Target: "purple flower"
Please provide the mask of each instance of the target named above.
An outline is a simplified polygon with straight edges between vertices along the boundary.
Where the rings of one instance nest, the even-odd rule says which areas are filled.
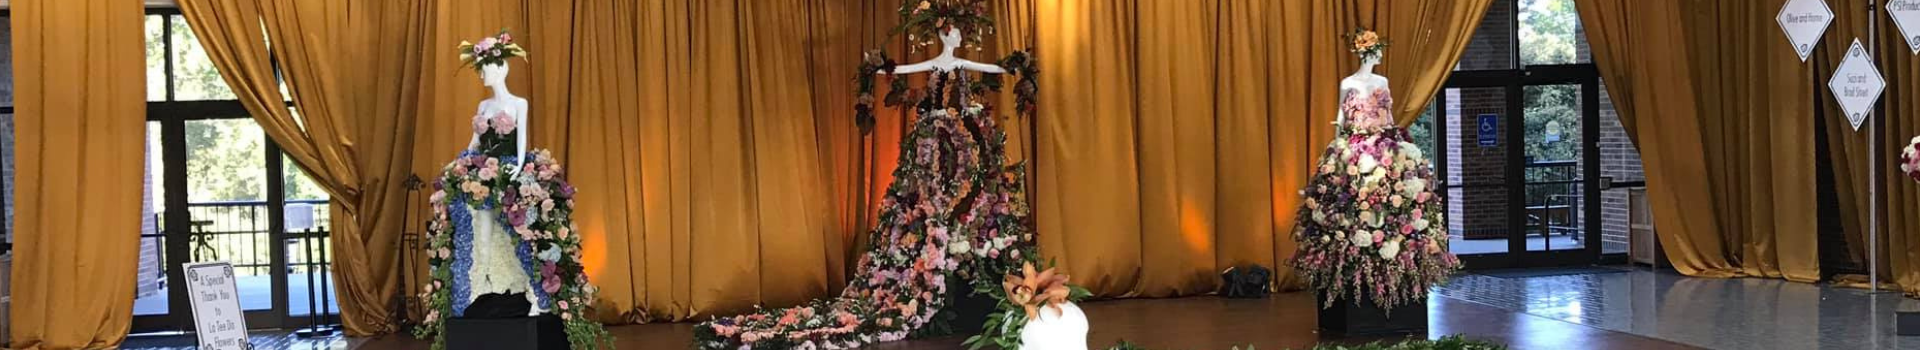
[[[554,293],[558,292],[561,286],[561,280],[557,275],[555,263],[550,262],[542,264],[541,269],[542,281],[542,289],[548,293]]]

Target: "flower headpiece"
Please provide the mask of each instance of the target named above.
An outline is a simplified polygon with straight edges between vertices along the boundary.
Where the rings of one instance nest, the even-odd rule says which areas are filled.
[[[1381,39],[1377,33],[1364,27],[1358,27],[1346,36],[1351,41],[1351,52],[1356,54],[1363,58],[1377,58],[1381,56],[1381,51],[1388,47],[1391,42]]]
[[[512,37],[506,29],[502,29],[498,34],[481,39],[478,43],[463,41],[459,44],[460,56],[463,64],[478,69],[487,65],[498,64],[505,64],[508,59],[516,57],[526,60],[527,52],[520,46],[512,41]]]
[[[898,12],[905,19],[894,31],[895,35],[905,31],[913,47],[938,44],[939,35],[949,28],[958,29],[962,37],[962,46],[977,49],[985,36],[994,33],[993,23],[984,0],[904,0]]]

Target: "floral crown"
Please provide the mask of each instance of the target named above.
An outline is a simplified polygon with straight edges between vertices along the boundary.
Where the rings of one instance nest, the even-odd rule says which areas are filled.
[[[904,0],[899,10],[900,15],[905,19],[894,31],[894,35],[905,32],[914,48],[936,44],[941,33],[950,28],[958,29],[962,37],[962,46],[977,49],[985,36],[994,33],[993,20],[990,16],[984,0]]]
[[[477,44],[464,41],[459,44],[460,58],[464,65],[478,69],[485,66],[495,64],[505,64],[508,59],[515,57],[526,59],[527,53],[522,47],[513,42],[512,36],[506,29],[502,29],[498,34],[481,39]]]
[[[1377,58],[1381,56],[1381,51],[1388,47],[1390,42],[1379,37],[1378,33],[1363,27],[1358,27],[1345,36],[1350,40],[1352,45],[1350,51],[1364,58]]]

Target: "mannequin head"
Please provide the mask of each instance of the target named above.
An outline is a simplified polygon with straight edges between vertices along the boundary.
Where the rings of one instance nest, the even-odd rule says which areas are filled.
[[[940,33],[939,37],[945,49],[953,49],[959,47],[962,43],[960,32],[956,27],[949,27]]]
[[[1360,63],[1363,65],[1377,65],[1381,62],[1384,55],[1383,49],[1382,51],[1377,51],[1372,54],[1360,54]]]
[[[507,76],[510,71],[509,64],[501,63],[483,65],[480,69],[480,76],[484,86],[493,87],[503,87]]]

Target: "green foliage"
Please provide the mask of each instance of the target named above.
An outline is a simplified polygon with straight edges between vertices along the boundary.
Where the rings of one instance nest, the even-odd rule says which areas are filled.
[[[1414,339],[1391,344],[1376,342],[1355,346],[1324,344],[1316,346],[1309,350],[1505,350],[1505,346],[1482,341],[1468,340],[1458,335],[1454,335],[1435,340]],[[1148,348],[1122,340],[1118,343],[1108,350],[1149,350]],[[1236,346],[1233,350],[1255,350],[1254,346],[1250,344],[1244,348]]]
[[[1579,18],[1573,0],[1521,0],[1518,17],[1521,23],[1519,32],[1522,62],[1527,65],[1550,64],[1567,64],[1576,62],[1576,43],[1578,39]]]

